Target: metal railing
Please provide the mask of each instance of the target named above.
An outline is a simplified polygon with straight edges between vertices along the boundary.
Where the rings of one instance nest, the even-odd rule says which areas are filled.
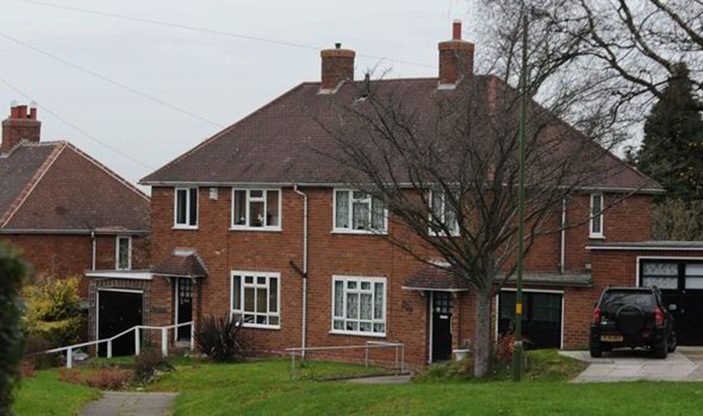
[[[195,344],[194,329],[193,321],[183,323],[166,326],[137,325],[111,337],[98,340],[75,344],[69,346],[52,349],[38,353],[41,354],[57,353],[66,351],[66,367],[70,369],[73,367],[73,350],[79,348],[93,345],[97,346],[102,343],[107,343],[107,359],[112,358],[113,352],[113,341],[134,331],[134,337],[135,355],[140,355],[141,351],[141,329],[150,330],[161,330],[161,349],[163,357],[168,355],[168,331],[171,329],[176,330],[181,327],[190,326],[190,349],[194,350]]]
[[[295,359],[296,353],[302,357],[305,352],[343,350],[364,349],[365,351],[364,363],[367,370],[369,367],[369,357],[370,349],[377,348],[395,348],[395,369],[399,369],[401,373],[405,373],[405,355],[404,344],[402,343],[379,341],[366,341],[364,345],[333,346],[294,348],[287,348],[286,351],[291,355],[291,367],[294,372],[296,368]]]

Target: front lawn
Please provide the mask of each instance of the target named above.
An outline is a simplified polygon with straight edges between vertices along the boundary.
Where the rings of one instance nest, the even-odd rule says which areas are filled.
[[[174,415],[286,414],[301,415],[344,414],[385,415],[389,414],[526,415],[663,414],[670,415],[697,414],[703,406],[703,383],[655,383],[649,382],[594,384],[570,384],[563,381],[526,381],[519,384],[508,381],[450,382],[415,383],[403,385],[369,385],[301,380],[291,377],[289,360],[273,360],[230,365],[206,364],[199,366],[181,366],[148,388],[152,391],[179,391],[183,393],[175,400]],[[338,372],[340,364],[326,363],[311,363],[311,371],[321,374]]]
[[[58,369],[37,371],[33,377],[23,379],[17,392],[13,409],[18,416],[48,415],[74,415],[87,402],[98,399],[101,394],[99,390],[77,384],[73,384],[60,381]]]

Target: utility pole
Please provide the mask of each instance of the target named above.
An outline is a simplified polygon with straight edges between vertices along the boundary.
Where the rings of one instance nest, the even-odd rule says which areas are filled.
[[[518,244],[515,312],[515,324],[513,352],[513,380],[517,382],[522,380],[523,364],[522,322],[523,310],[523,300],[522,285],[524,264],[523,257],[524,249],[525,185],[525,156],[527,93],[527,52],[528,30],[528,16],[527,9],[523,7],[522,62],[520,82],[521,96],[521,104],[519,124],[519,158],[518,221]]]

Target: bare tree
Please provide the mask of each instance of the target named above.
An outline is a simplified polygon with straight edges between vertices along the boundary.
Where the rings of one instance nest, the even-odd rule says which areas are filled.
[[[444,269],[466,280],[477,299],[474,351],[475,376],[485,376],[490,368],[491,332],[490,299],[515,270],[515,254],[517,249],[520,93],[504,81],[520,71],[519,21],[526,8],[503,9],[501,18],[512,21],[512,30],[500,38],[501,62],[502,76],[476,76],[469,74],[453,88],[438,89],[436,80],[419,81],[381,80],[353,84],[357,87],[335,110],[337,116],[317,120],[336,141],[335,149],[317,149],[345,166],[348,183],[382,201],[390,213],[391,230],[385,237],[421,262]],[[571,38],[562,35],[555,25],[543,24],[529,49],[531,66],[529,70],[526,142],[526,253],[540,235],[557,232],[563,227],[555,215],[564,200],[586,187],[598,186],[629,169],[598,144],[600,139],[613,139],[605,134],[613,118],[606,106],[583,106],[583,102],[600,84],[581,81],[569,84],[563,81],[578,77],[568,68],[577,54]],[[532,100],[546,85],[548,90],[541,105]],[[587,221],[590,214],[585,213],[570,226]],[[562,117],[569,117],[571,124],[565,122]]]
[[[663,91],[669,79],[676,76],[676,65],[684,62],[692,69],[691,77],[700,102],[703,86],[703,0],[579,0],[565,2],[570,6],[569,13],[560,19],[559,25],[577,42],[581,53],[593,59],[591,69],[605,71],[622,81],[616,93],[623,102],[655,97],[661,99]]]

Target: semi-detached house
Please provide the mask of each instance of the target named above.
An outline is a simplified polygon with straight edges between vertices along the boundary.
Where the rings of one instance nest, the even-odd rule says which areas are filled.
[[[456,26],[453,39],[440,43],[439,78],[354,81],[354,51],[339,48],[321,51],[321,80],[301,84],[144,178],[141,183],[152,187],[152,252],[154,277],[142,290],[149,296],[148,323],[156,326],[184,322],[210,315],[242,319],[249,345],[257,352],[282,353],[287,347],[357,345],[369,340],[404,343],[407,362],[418,365],[450,358],[452,350],[466,346],[473,337],[475,306],[472,292],[461,278],[419,262],[386,240],[385,234],[408,232],[388,215],[383,202],[349,185],[343,167],[317,149],[332,149],[336,143],[318,121],[335,116],[333,108],[354,102],[365,88],[396,93],[419,109],[432,107],[432,100],[440,94],[455,94],[454,84],[475,82],[488,97],[499,79],[473,74],[473,44],[461,39]],[[662,192],[659,186],[602,149],[599,163],[611,173],[577,192],[555,209],[554,222],[564,218],[594,218],[564,232],[539,237],[526,260],[525,332],[534,346],[574,348],[587,345],[591,307],[608,278],[591,274],[591,252],[585,248],[597,242],[635,242],[649,239],[652,196]],[[510,283],[495,294],[495,334],[506,331],[514,308],[515,292]],[[187,339],[188,331],[181,331],[175,339]]]

